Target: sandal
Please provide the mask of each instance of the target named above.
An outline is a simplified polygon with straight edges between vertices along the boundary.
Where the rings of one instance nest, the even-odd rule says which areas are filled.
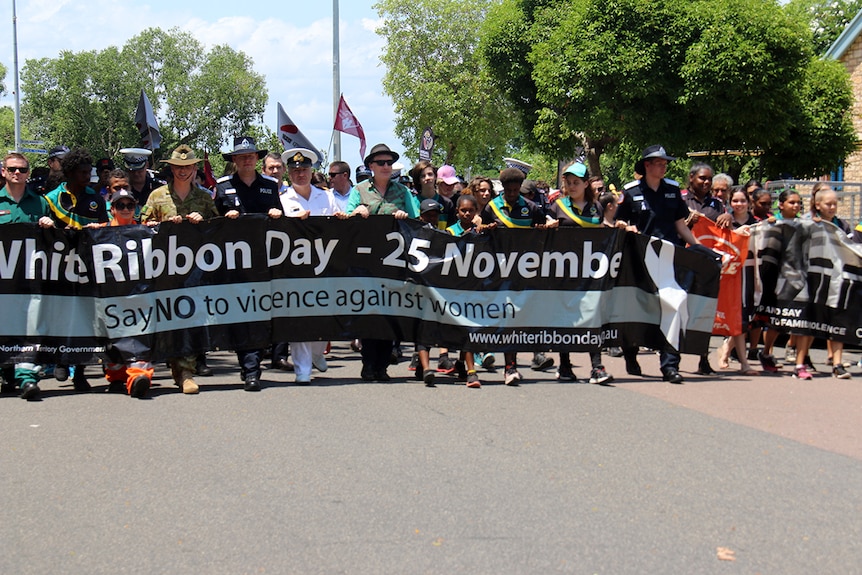
[[[749,376],[755,376],[759,375],[759,372],[751,368],[747,368],[749,369],[740,369],[739,372],[740,375]]]

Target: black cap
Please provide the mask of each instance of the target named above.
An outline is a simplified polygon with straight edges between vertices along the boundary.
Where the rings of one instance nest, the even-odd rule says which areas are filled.
[[[429,198],[421,201],[420,207],[420,214],[424,214],[431,211],[435,211],[442,212],[442,205],[434,199]]]

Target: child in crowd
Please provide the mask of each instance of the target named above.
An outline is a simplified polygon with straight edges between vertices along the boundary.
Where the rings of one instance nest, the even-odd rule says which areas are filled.
[[[479,203],[474,195],[462,195],[457,198],[456,213],[458,220],[454,225],[448,227],[446,231],[454,236],[461,236],[471,233],[476,233],[481,230],[496,227],[496,223],[485,225],[476,225],[474,219],[478,213]],[[480,388],[481,384],[475,368],[475,358],[473,352],[461,351],[459,359],[459,373],[466,368],[466,384],[468,388]]]
[[[104,370],[109,392],[125,390],[130,397],[141,398],[146,397],[150,389],[154,370],[150,362],[135,358],[125,362],[116,348],[110,347],[108,351],[108,361],[105,365]],[[128,189],[122,188],[114,192],[110,197],[110,211],[112,218],[110,226],[138,225],[135,215],[138,211],[138,202],[132,193]],[[108,181],[113,182],[113,177]]]

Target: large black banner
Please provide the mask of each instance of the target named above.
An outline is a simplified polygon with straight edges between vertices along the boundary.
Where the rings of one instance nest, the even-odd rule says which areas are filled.
[[[77,232],[40,229],[27,224],[0,227],[0,299],[5,318],[0,324],[0,361],[91,363],[111,344],[128,357],[158,359],[208,350],[265,347],[273,341],[344,340],[356,337],[395,339],[470,350],[587,350],[618,343],[670,346],[692,354],[707,350],[717,296],[719,268],[712,257],[647,237],[614,229],[501,230],[458,238],[411,220],[398,221],[386,216],[340,220],[322,217],[304,220],[245,216],[237,220],[218,219],[200,224],[112,227]]]
[[[756,314],[780,330],[858,344],[862,342],[862,245],[854,244],[841,229],[828,222],[815,222],[806,218],[754,226],[749,246],[751,252],[748,295]]]

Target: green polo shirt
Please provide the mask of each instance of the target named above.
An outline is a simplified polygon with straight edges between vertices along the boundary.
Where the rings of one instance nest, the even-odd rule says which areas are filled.
[[[20,202],[16,202],[9,194],[5,186],[0,191],[0,224],[36,222],[43,216],[50,216],[50,211],[48,205],[43,196],[39,196],[27,188]]]

